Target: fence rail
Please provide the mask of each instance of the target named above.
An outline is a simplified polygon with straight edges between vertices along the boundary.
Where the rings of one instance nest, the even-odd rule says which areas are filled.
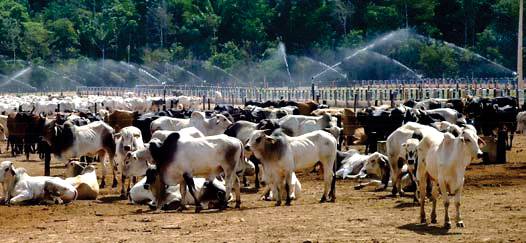
[[[192,86],[188,85],[170,86],[137,86],[133,88],[111,87],[78,87],[76,92],[80,95],[108,95],[121,96],[129,94],[141,96],[156,96],[160,97],[174,95],[200,96],[204,99],[213,99],[215,103],[234,104],[242,104],[248,100],[261,101],[281,99],[299,101],[313,100],[333,106],[340,107],[365,106],[382,104],[392,102],[399,103],[411,99],[417,100],[429,98],[439,98],[448,99],[465,97],[469,95],[485,97],[509,96],[518,97],[519,90],[514,85],[490,83],[486,84],[438,84],[434,85],[424,84],[401,84],[397,85],[383,84],[374,84],[362,86],[346,87],[321,87],[313,85],[309,87],[233,87],[211,86]]]

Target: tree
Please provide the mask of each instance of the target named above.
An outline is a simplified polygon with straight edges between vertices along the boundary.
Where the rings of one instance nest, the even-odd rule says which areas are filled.
[[[12,52],[13,60],[13,64],[16,60],[16,50],[19,44],[21,30],[19,22],[15,19],[9,18],[7,18],[2,20],[2,26],[5,31],[5,39],[2,43],[5,49],[6,49]]]
[[[52,49],[54,49],[55,54],[57,57],[65,59],[75,57],[78,52],[79,39],[78,34],[73,25],[71,21],[63,18],[54,21],[50,23],[48,27],[51,32],[51,42],[50,42]]]
[[[426,73],[428,77],[440,77],[446,75],[450,77],[455,76],[458,72],[458,65],[454,58],[454,54],[452,50],[445,45],[437,44],[423,45],[420,50],[420,57],[419,64],[424,73]]]
[[[35,58],[47,59],[50,54],[49,43],[49,31],[45,29],[43,24],[38,22],[27,22],[23,23],[23,36],[21,44],[21,51],[27,59],[31,60]]]

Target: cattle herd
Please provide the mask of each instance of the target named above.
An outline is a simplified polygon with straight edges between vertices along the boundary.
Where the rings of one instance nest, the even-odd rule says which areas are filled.
[[[514,97],[445,99],[410,100],[405,103],[368,107],[359,110],[343,108],[330,108],[312,101],[300,102],[282,100],[261,102],[249,101],[242,107],[216,104],[213,110],[199,111],[201,98],[184,96],[160,98],[136,97],[131,94],[124,97],[90,96],[86,97],[16,96],[0,96],[0,136],[7,141],[7,148],[13,156],[24,154],[39,153],[41,159],[52,157],[65,165],[65,178],[42,176],[30,176],[24,168],[18,168],[10,161],[0,162],[0,180],[3,190],[3,203],[8,205],[39,202],[58,203],[71,203],[75,200],[96,200],[101,188],[105,188],[108,169],[112,172],[112,188],[118,187],[120,174],[120,196],[134,203],[146,205],[153,209],[170,210],[185,210],[187,205],[195,205],[196,212],[206,209],[226,209],[231,201],[237,209],[241,204],[241,186],[249,187],[250,176],[254,181],[254,189],[264,185],[262,199],[275,201],[275,205],[290,205],[301,193],[301,184],[295,172],[312,171],[323,174],[323,192],[319,202],[334,202],[336,198],[336,179],[359,178],[360,182],[354,189],[372,186],[379,192],[391,186],[393,195],[413,192],[414,201],[421,204],[420,217],[422,223],[426,223],[425,204],[426,196],[433,204],[430,223],[437,223],[436,204],[438,195],[442,194],[445,210],[444,227],[451,228],[448,212],[451,197],[455,203],[457,227],[464,227],[460,210],[460,203],[466,167],[473,161],[485,156],[481,148],[499,136],[504,136],[504,148],[511,149],[514,133],[526,133],[526,113],[522,111]],[[366,154],[350,148],[351,144],[366,145]],[[102,165],[102,175],[97,177],[95,165]],[[384,148],[378,146],[383,140]]]

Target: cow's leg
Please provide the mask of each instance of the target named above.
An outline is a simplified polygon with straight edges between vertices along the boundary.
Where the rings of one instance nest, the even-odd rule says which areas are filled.
[[[180,187],[181,201],[180,206],[178,210],[178,211],[182,211],[186,209],[187,209],[185,201],[186,201],[186,194],[187,186],[185,181],[184,179],[179,182]]]
[[[322,162],[324,166],[323,168],[324,172],[324,191],[322,199],[328,197],[329,202],[334,202],[336,198],[335,197],[335,182],[334,164],[329,161],[324,161],[326,162]]]
[[[272,183],[273,191],[277,193],[273,193],[273,196],[276,200],[275,206],[281,206],[281,201],[282,199],[281,194],[282,196],[283,179],[284,179],[281,175],[280,178]]]
[[[105,161],[104,163],[103,161],[102,166],[103,164],[102,169],[102,171],[101,182],[99,187],[101,188],[105,188],[106,184],[105,182],[105,178],[107,173],[107,168],[108,166]]]
[[[456,211],[456,226],[459,227],[463,228],[465,226],[462,219],[460,208],[461,202],[460,204],[461,196],[461,189],[459,189],[456,194],[454,199],[455,203]]]
[[[444,204],[444,208],[445,212],[444,217],[444,228],[446,229],[450,229],[451,227],[451,222],[450,220],[448,211],[450,203],[450,198],[448,194],[447,187],[446,189],[445,181],[439,179],[440,182],[439,183],[440,190],[443,196]]]
[[[235,177],[234,188],[235,192],[236,200],[235,208],[240,208],[241,201],[240,194],[240,181],[238,176],[234,174],[233,176]]]
[[[121,187],[120,198],[122,199],[126,199],[126,191],[125,186],[126,182],[126,178],[123,173],[121,176]]]
[[[192,175],[190,173],[186,172],[184,173],[183,174],[183,178],[185,182],[185,183],[188,187],[188,189],[190,193],[194,200],[195,206],[195,213],[199,213],[202,209],[201,203],[198,197],[196,197],[195,192],[196,189],[195,186]]]
[[[269,185],[266,185],[263,191],[261,198],[262,200],[269,201],[270,199],[270,191],[271,189]]]
[[[292,181],[292,173],[287,173],[285,181],[285,183],[284,187],[286,195],[286,199],[285,206],[290,206],[291,204],[291,195],[290,197],[291,190],[290,192]]]
[[[256,157],[252,155],[249,159],[249,160],[253,162],[255,167],[255,188],[258,190],[260,187],[259,174],[260,170],[259,165],[260,167],[260,162]]]
[[[426,223],[425,204],[425,198],[426,192],[425,194],[427,180],[424,179],[423,181],[422,179],[418,185],[418,189],[420,198],[420,221],[423,225],[424,224]],[[422,178],[421,176],[420,178]]]
[[[437,200],[439,195],[439,191],[436,189],[437,190],[432,190],[431,193],[430,197],[432,202],[431,222],[432,224],[436,224],[437,222],[437,215],[436,210]],[[428,188],[431,187],[432,189],[432,185],[431,182],[428,181]],[[426,189],[427,191],[427,188]]]

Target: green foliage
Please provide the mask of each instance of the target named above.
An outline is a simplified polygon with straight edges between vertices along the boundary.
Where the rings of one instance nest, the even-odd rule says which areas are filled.
[[[427,74],[431,77],[451,76],[455,76],[458,72],[458,65],[454,58],[454,52],[449,48],[444,45],[437,44],[428,45],[422,46],[420,50],[420,54],[419,65],[421,65],[423,72]]]
[[[32,1],[0,0],[0,56],[13,60],[19,59],[46,64],[73,63],[84,63],[78,59],[110,59],[140,63],[189,62],[198,59],[227,70],[234,70],[236,66],[245,65],[251,68],[261,67],[263,72],[282,68],[279,59],[264,60],[276,54],[275,48],[280,41],[286,44],[288,54],[315,56],[336,62],[351,49],[362,47],[367,42],[385,33],[409,26],[422,35],[444,40],[477,52],[486,57],[514,70],[516,63],[518,0],[402,0],[377,1],[367,0],[286,0],[280,1],[258,0],[96,0],[64,0]],[[466,53],[458,54],[441,45],[422,46],[421,42],[410,40],[384,54],[428,76],[458,75],[474,57]],[[3,60],[0,69],[0,73],[9,73],[8,60]],[[46,81],[45,75],[36,73],[37,86]]]

